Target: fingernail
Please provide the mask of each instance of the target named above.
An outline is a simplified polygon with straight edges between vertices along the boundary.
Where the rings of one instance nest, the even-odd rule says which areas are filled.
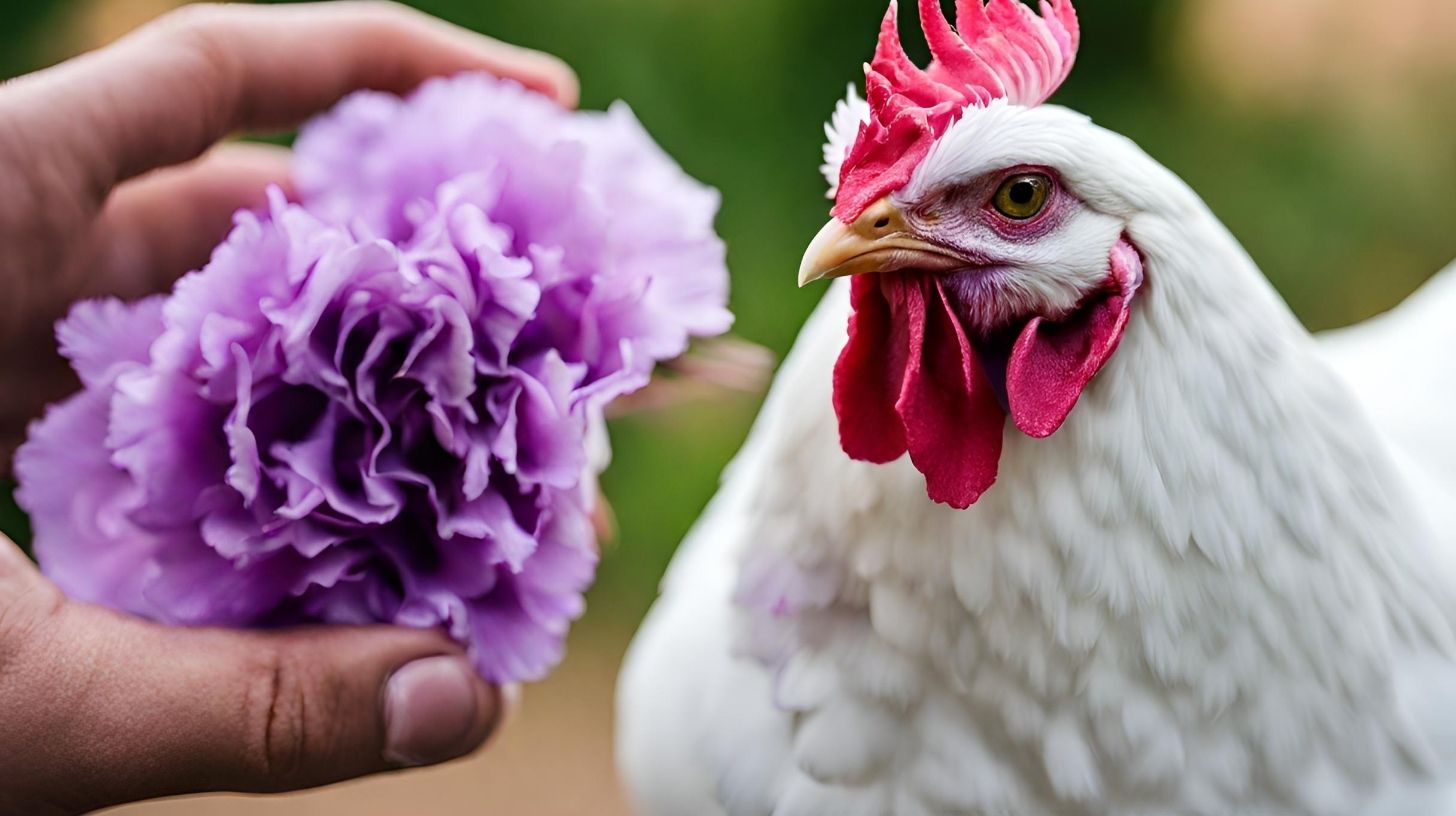
[[[392,763],[409,766],[430,764],[458,757],[471,750],[479,740],[474,738],[485,731],[478,720],[495,713],[483,710],[477,688],[482,683],[465,657],[441,656],[416,660],[397,670],[387,682],[384,705],[386,736],[385,759]]]

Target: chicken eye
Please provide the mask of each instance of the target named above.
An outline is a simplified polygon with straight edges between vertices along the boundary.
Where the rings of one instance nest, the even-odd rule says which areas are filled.
[[[1035,217],[1043,211],[1050,197],[1053,182],[1046,176],[1041,174],[1024,174],[1008,178],[997,191],[993,199],[993,204],[996,210],[1005,217],[1015,220],[1027,220]]]

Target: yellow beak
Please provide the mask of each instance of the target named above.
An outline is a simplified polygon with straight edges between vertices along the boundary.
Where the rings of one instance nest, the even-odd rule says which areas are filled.
[[[972,265],[969,261],[918,236],[909,226],[903,212],[887,197],[873,204],[851,224],[847,225],[837,219],[831,220],[819,233],[807,249],[799,274],[799,285],[803,287],[816,281],[868,273],[882,273],[912,268],[932,272],[954,270]]]

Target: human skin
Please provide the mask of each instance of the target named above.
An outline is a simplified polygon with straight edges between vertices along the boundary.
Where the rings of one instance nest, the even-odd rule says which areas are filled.
[[[554,57],[504,44],[389,3],[335,3],[291,6],[187,6],[100,50],[0,86],[0,449],[2,474],[30,419],[77,386],[54,350],[52,324],[78,299],[103,296],[133,298],[164,290],[179,275],[204,263],[239,208],[260,204],[269,183],[289,189],[286,149],[217,142],[236,132],[288,129],[358,88],[404,92],[432,76],[478,69],[517,80],[571,107],[578,89],[572,71]],[[497,727],[512,695],[482,683],[456,645],[441,633],[385,627],[339,627],[260,632],[168,628],[67,599],[9,541],[0,536],[0,813],[74,813],[159,796],[208,791],[281,792],[456,758],[479,748]]]

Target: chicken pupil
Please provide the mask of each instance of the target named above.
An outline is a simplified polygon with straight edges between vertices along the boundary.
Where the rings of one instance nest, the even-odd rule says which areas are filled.
[[[1010,192],[1011,199],[1015,204],[1024,205],[1030,204],[1034,199],[1036,194],[1036,186],[1030,181],[1021,181],[1014,184]]]

